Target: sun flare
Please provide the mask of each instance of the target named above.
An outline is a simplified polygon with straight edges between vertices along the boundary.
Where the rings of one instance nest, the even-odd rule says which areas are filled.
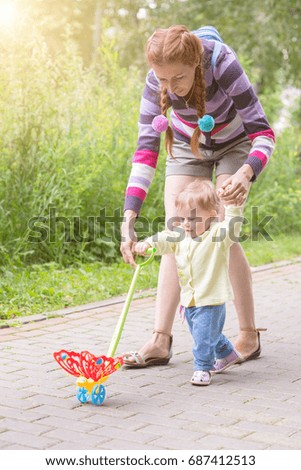
[[[15,21],[17,14],[17,8],[15,2],[11,1],[6,1],[4,2],[0,2],[0,23],[1,27],[9,27],[13,25]]]

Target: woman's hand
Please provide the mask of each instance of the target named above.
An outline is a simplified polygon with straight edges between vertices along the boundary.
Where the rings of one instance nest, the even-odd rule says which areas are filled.
[[[135,247],[137,240],[137,236],[134,227],[135,222],[137,215],[134,211],[128,210],[124,212],[124,216],[123,221],[121,225],[121,241],[120,250],[123,257],[124,261],[134,267],[136,267],[135,260],[133,255]]]
[[[226,180],[221,186],[217,192],[217,193],[223,200],[226,204],[243,205],[247,197],[250,185],[250,181],[254,173],[249,164],[245,164],[233,175]]]

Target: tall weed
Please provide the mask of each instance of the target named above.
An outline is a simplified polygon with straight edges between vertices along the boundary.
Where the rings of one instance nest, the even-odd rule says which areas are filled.
[[[128,71],[119,67],[114,45],[104,38],[98,61],[93,68],[85,69],[78,53],[71,42],[66,41],[66,50],[55,57],[50,55],[44,42],[37,34],[34,41],[14,45],[8,49],[1,43],[0,98],[0,112],[2,117],[0,179],[0,249],[3,255],[0,261],[55,262],[66,264],[78,259],[110,258],[116,256],[117,244],[105,239],[104,217],[101,208],[119,226],[118,213],[114,210],[122,206],[124,192],[130,168],[130,160],[136,143],[133,139],[137,126],[141,80],[137,70]],[[106,231],[110,236],[113,229],[107,226]]]
[[[269,233],[272,237],[279,234],[290,234],[301,230],[301,161],[300,157],[301,147],[301,141],[296,128],[288,128],[281,133],[276,142],[276,148],[267,167],[259,177],[257,182],[254,183],[250,194],[245,212],[245,215],[248,220],[254,222],[245,230],[255,239],[260,231],[256,221],[252,215],[254,208],[258,208],[259,221],[263,220],[265,216],[272,217],[266,228]]]

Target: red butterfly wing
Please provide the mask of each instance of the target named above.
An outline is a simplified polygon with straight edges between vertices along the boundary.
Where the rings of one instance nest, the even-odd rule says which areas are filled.
[[[77,353],[72,351],[62,350],[58,352],[55,352],[53,355],[55,359],[62,368],[71,375],[78,377],[82,375],[81,371],[80,360],[80,354]]]
[[[82,351],[81,353],[71,352],[64,350],[62,350],[53,354],[54,358],[63,369],[70,374],[77,377],[82,376],[88,379],[91,379],[96,382],[102,378],[110,375],[121,367],[123,363],[123,357],[109,358],[105,356],[95,356],[87,351]]]

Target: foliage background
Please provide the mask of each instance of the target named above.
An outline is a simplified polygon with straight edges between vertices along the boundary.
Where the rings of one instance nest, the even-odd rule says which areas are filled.
[[[139,105],[146,69],[144,50],[146,40],[156,27],[165,27],[177,23],[186,24],[191,30],[206,24],[215,24],[225,41],[236,50],[256,89],[272,126],[281,116],[281,91],[290,87],[300,87],[301,80],[300,20],[301,6],[298,0],[253,0],[251,9],[248,2],[175,0],[168,1],[142,0],[0,0],[0,150],[0,267],[5,274],[17,268],[55,263],[62,267],[82,263],[119,260],[119,227],[124,195],[136,143]],[[245,216],[253,223],[245,226],[245,233],[255,240],[258,233],[258,221],[252,219],[252,207],[258,206],[260,217],[274,216],[267,229],[272,237],[300,232],[301,227],[300,156],[301,152],[300,113],[300,98],[295,100],[289,125],[278,137],[276,150],[267,169],[253,186]],[[165,153],[162,148],[157,173],[137,225],[141,237],[153,231],[163,219],[163,196]]]

